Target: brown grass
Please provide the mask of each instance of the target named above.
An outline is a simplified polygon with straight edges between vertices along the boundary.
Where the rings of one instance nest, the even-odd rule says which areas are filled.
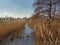
[[[12,33],[14,36],[14,33],[19,32],[21,32],[24,27],[24,26],[26,22],[27,21],[23,19],[21,20],[14,20],[10,22],[9,21],[3,22],[0,24],[0,38],[3,38],[10,33]]]
[[[60,35],[60,20],[56,19],[54,21],[51,19],[51,23],[50,24],[48,23],[49,21],[45,19],[37,18],[36,19],[32,18],[28,21],[29,25],[34,30],[33,36],[34,36],[34,38],[38,39],[37,39],[45,42],[48,42],[53,44],[56,44],[59,43],[60,44],[59,42],[60,42],[60,36],[59,35]],[[53,21],[53,22],[52,22]]]

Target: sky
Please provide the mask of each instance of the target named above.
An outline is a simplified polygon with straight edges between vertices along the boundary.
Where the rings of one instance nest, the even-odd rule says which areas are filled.
[[[0,0],[0,17],[10,16],[15,17],[28,17],[32,16],[32,15],[34,11],[32,4],[33,4],[35,0]],[[60,7],[60,2],[59,0],[59,5],[56,7]],[[59,10],[59,9],[58,8],[58,10]]]
[[[34,0],[0,0],[0,17],[10,16],[15,17],[30,17],[33,13],[33,8],[32,3],[33,5]]]

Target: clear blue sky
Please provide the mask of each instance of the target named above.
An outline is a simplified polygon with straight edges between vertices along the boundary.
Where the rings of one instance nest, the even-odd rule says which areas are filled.
[[[0,0],[0,17],[3,16],[10,15],[8,16],[19,17],[23,17],[27,16],[27,17],[31,16],[33,12],[33,8],[32,3],[33,5],[34,0]]]

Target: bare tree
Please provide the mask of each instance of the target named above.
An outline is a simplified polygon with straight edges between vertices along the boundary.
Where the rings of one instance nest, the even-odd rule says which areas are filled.
[[[53,41],[53,37],[50,30],[51,24],[52,20],[51,22],[52,18],[52,14],[54,18],[56,11],[56,7],[57,3],[56,0],[35,0],[34,4],[33,5],[33,6],[35,10],[34,12],[36,13],[34,14],[41,15],[41,13],[45,13],[48,14],[49,19],[48,20],[49,24],[48,22],[48,30],[50,37],[51,35],[51,37]],[[54,10],[54,11],[53,12],[53,10]],[[53,15],[53,13],[54,13],[54,14]]]

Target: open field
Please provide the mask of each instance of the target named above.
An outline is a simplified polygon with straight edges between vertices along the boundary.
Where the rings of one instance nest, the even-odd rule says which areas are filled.
[[[38,16],[34,17],[33,17],[28,20],[29,26],[34,30],[33,34],[33,38],[34,36],[35,40],[38,39],[39,41],[48,42],[49,42],[49,44],[55,45],[56,44],[60,44],[60,19],[58,19],[52,20],[52,18],[50,22],[51,22],[49,25],[49,21],[46,19],[39,18],[39,16],[37,17]]]
[[[24,19],[20,19],[22,20],[15,20],[3,22],[0,23],[0,40],[2,37],[2,39],[6,37],[7,36],[13,35],[11,36],[15,37],[14,36],[16,37],[17,33],[21,33],[24,28],[24,26],[26,22],[26,20]]]

